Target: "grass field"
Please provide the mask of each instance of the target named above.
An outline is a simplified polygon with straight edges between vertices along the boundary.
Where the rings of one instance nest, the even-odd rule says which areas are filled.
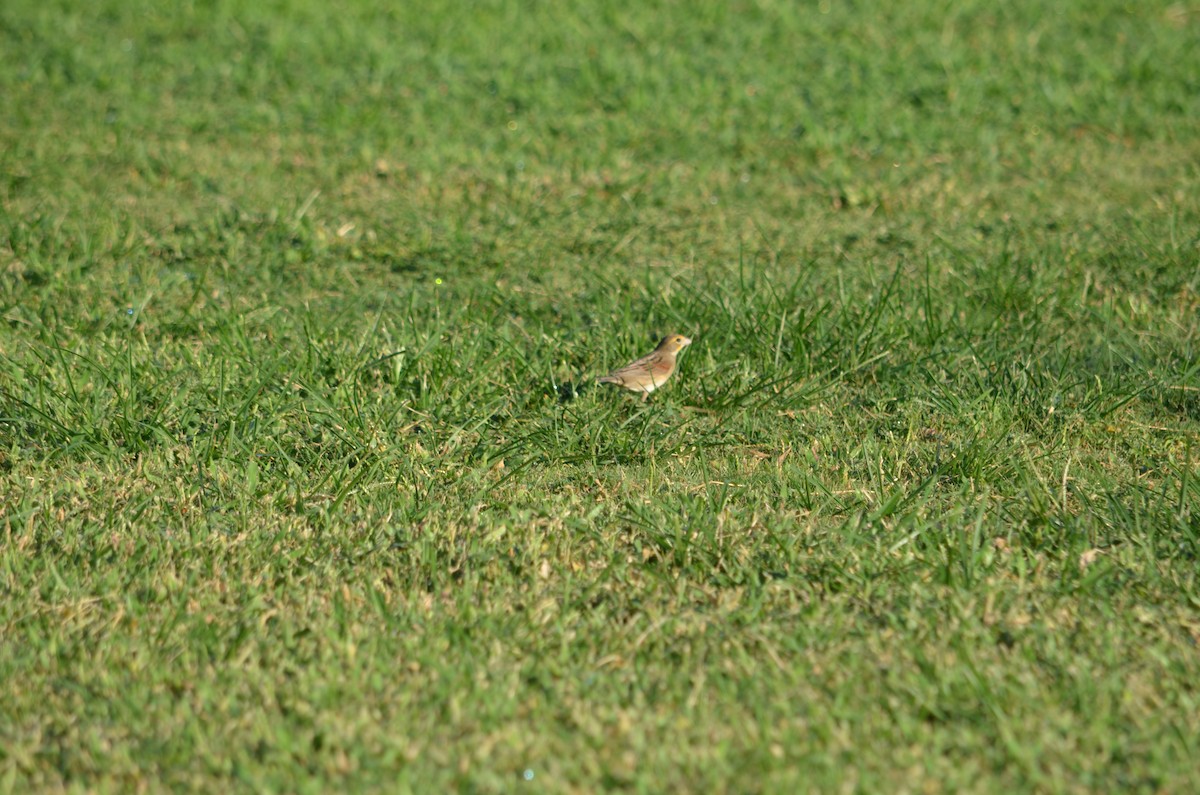
[[[916,0],[893,9],[857,2],[358,3],[6,0],[0,8],[0,792],[1198,792],[1200,784],[1200,10],[1196,2]],[[591,382],[674,331],[694,337],[677,377],[647,402]]]

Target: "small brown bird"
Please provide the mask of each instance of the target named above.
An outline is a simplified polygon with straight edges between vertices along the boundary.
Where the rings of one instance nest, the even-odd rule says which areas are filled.
[[[671,334],[662,339],[653,352],[637,360],[598,379],[598,383],[612,383],[635,392],[641,392],[643,401],[647,399],[650,393],[667,381],[675,371],[677,355],[693,341],[689,338],[678,334]]]

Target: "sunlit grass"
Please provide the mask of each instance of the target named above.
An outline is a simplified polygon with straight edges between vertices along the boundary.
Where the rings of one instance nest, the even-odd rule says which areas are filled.
[[[501,2],[404,8],[297,3],[186,5],[10,3],[0,11],[0,318],[0,786],[6,791],[781,791],[1192,791],[1197,785],[1200,500],[1200,171],[1195,10],[1178,3],[910,4],[891,12],[835,4],[596,4],[583,9]],[[672,331],[693,337],[676,376],[647,403],[593,381]]]

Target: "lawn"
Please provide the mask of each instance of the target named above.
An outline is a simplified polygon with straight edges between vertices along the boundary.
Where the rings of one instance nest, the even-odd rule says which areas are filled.
[[[1200,7],[1193,2],[916,0],[890,8],[858,2],[326,2],[5,0],[0,14],[0,792],[1200,792]],[[593,381],[676,331],[693,337],[674,378],[647,401]]]

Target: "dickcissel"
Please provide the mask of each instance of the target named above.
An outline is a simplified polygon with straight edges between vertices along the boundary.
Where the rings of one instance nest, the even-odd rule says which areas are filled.
[[[598,383],[608,383],[615,384],[631,391],[642,393],[642,401],[646,400],[651,392],[661,386],[669,379],[676,369],[676,360],[679,353],[693,341],[689,337],[677,334],[672,334],[663,338],[654,351],[598,379]]]

